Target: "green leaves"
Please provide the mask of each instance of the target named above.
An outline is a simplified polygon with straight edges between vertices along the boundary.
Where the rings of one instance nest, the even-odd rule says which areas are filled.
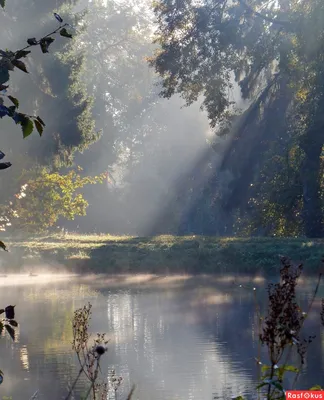
[[[312,387],[308,390],[313,391],[320,391],[324,389],[319,385],[316,385]]]
[[[281,384],[279,382],[272,379],[266,379],[255,388],[258,389],[259,389],[267,385],[270,385],[274,387],[280,391],[283,392],[283,388]]]
[[[39,120],[35,119],[34,118],[34,123],[35,127],[37,130],[40,136],[42,136],[43,130],[43,126],[42,124]]]
[[[54,40],[52,37],[45,37],[41,39],[39,43],[41,48],[42,53],[47,53],[49,52],[48,48],[49,49],[50,44],[54,42],[55,38]]]
[[[69,24],[60,25],[60,26],[52,32],[38,40],[34,37],[27,39],[28,46],[15,52],[10,51],[6,49],[5,51],[0,49],[0,91],[6,90],[9,86],[4,84],[10,79],[9,72],[16,68],[26,73],[28,73],[26,65],[21,59],[27,57],[31,52],[30,50],[26,50],[26,47],[40,45],[42,53],[49,53],[49,46],[56,40],[50,36],[59,32],[62,37],[72,38],[72,36],[65,27]],[[42,136],[45,124],[40,117],[29,116],[25,114],[16,112],[16,109],[19,108],[19,103],[18,99],[8,94],[8,99],[12,102],[14,106],[6,107],[3,103],[2,97],[0,103],[0,118],[8,116],[14,120],[16,124],[21,124],[24,138],[28,137],[33,132],[34,126],[40,136]],[[7,168],[12,164],[8,163],[0,163],[0,169]],[[60,15],[54,13],[56,20],[61,24],[63,20]],[[3,8],[5,4],[5,0],[0,0],[0,4]]]
[[[288,371],[296,373],[300,372],[299,371],[299,369],[291,365],[287,365],[287,366],[280,367],[283,368],[284,371]]]
[[[288,372],[299,373],[299,369],[291,365],[283,365],[279,367],[277,365],[274,370],[274,376],[277,376],[280,381],[282,380],[285,372]],[[271,367],[267,365],[263,365],[261,369],[262,373],[265,373],[266,371],[270,371]],[[268,375],[264,375],[263,377],[264,379],[270,376]]]
[[[29,136],[33,131],[33,124],[31,119],[29,118],[25,118],[21,123],[23,134],[23,138],[25,138]]]
[[[36,129],[38,132],[40,136],[42,136],[43,130],[45,126],[45,124],[43,120],[38,116],[37,117],[33,119],[34,124]]]
[[[37,42],[36,38],[30,38],[26,40],[28,41],[27,42],[29,46],[33,46],[38,45],[38,40]]]
[[[5,0],[0,0],[0,5],[3,9],[5,6]]]
[[[14,112],[14,114],[12,117],[15,121],[16,123],[21,125],[23,134],[23,138],[27,138],[32,133],[34,129],[34,125],[40,136],[42,136],[43,130],[43,126],[44,128],[45,124],[40,117],[29,116],[25,114],[21,113]]]
[[[45,124],[43,120],[42,120],[38,115],[36,119],[40,122],[43,127],[45,127]]]
[[[23,181],[28,185],[28,201],[24,202],[16,201],[14,207],[19,215],[19,222],[24,226],[28,226],[31,230],[40,231],[54,225],[60,217],[72,220],[76,215],[85,215],[86,210],[88,203],[84,198],[81,191],[83,187],[89,184],[95,184],[101,182],[101,176],[91,177],[82,177],[77,171],[73,170],[65,174],[60,174],[57,172],[51,173],[46,168],[38,170],[36,174],[32,173],[31,179]],[[45,199],[42,194],[46,192]]]
[[[16,110],[19,106],[19,100],[9,94],[8,99],[15,105],[8,107],[0,105],[0,111],[2,111],[2,114],[0,114],[0,117],[7,116],[11,117],[15,122],[16,124],[20,124],[22,128],[23,136],[25,138],[29,136],[33,131],[34,125],[40,136],[42,136],[43,131],[45,124],[42,119],[38,115],[37,117],[33,116],[28,116],[27,114],[16,112]],[[12,163],[0,163],[0,169],[4,169],[10,167]]]
[[[261,370],[263,373],[267,371],[268,370],[270,370],[270,367],[267,365],[263,365],[261,368]]]
[[[9,74],[9,70],[5,66],[1,66],[0,69],[0,84],[2,85],[8,81],[10,77]]]
[[[10,162],[6,162],[4,163],[0,163],[0,170],[6,169],[10,167],[11,167],[12,164]]]
[[[31,53],[31,51],[22,50],[18,50],[20,51],[17,51],[15,55],[15,59],[25,58],[27,55]]]
[[[26,70],[26,66],[22,61],[15,59],[14,58],[11,62],[15,67],[26,73],[28,73],[27,68]]]
[[[64,37],[70,38],[74,37],[65,29],[67,28],[62,28],[60,31],[60,35]]]
[[[8,95],[7,98],[15,105],[7,107],[0,103],[0,118],[5,117],[3,116],[8,116],[14,120],[16,124],[20,124],[22,126],[23,136],[25,138],[29,136],[33,131],[34,125],[40,136],[42,136],[43,131],[45,124],[42,119],[38,115],[37,117],[33,116],[29,116],[23,113],[16,112],[16,110],[19,106],[19,100],[11,95]],[[10,167],[12,163],[0,163],[0,169],[4,169]],[[1,151],[0,154],[4,154]]]
[[[19,103],[18,99],[10,95],[7,96],[15,106],[17,108],[19,107]]]

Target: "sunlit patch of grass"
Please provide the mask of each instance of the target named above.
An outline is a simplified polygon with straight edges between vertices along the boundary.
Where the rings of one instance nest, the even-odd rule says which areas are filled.
[[[10,253],[1,253],[2,266],[17,265],[28,259],[29,263],[34,259],[40,258],[48,263],[52,260],[75,271],[84,272],[141,273],[202,273],[227,272],[235,270],[254,271],[274,271],[279,264],[279,255],[285,255],[297,262],[301,261],[305,262],[305,270],[315,270],[324,251],[324,240],[318,239],[292,238],[221,238],[193,235],[185,236],[162,235],[151,237],[120,236],[107,234],[97,234],[62,233],[58,234],[38,236],[26,239],[6,240]]]
[[[84,251],[80,251],[82,250],[78,251],[77,253],[73,254],[69,257],[70,260],[77,259],[83,260],[85,259],[89,259],[90,257],[88,253]]]

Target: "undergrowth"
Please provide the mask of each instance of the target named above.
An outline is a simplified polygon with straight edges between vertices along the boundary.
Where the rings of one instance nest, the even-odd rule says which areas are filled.
[[[324,240],[319,239],[313,240],[298,238],[222,238],[199,236],[176,236],[166,235],[151,237],[113,236],[108,234],[94,235],[68,234],[38,236],[26,239],[15,239],[5,238],[10,252],[1,254],[2,265],[6,272],[15,268],[18,272],[22,265],[33,265],[46,263],[50,265],[63,266],[67,270],[80,273],[84,272],[119,273],[135,272],[148,273],[211,273],[235,271],[272,273],[276,271],[279,255],[284,254],[292,258],[297,263],[303,260],[306,272],[316,272],[317,263],[324,251]]]

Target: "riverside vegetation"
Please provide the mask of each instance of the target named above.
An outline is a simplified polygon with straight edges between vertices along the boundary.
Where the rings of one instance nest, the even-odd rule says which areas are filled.
[[[268,284],[268,304],[263,316],[255,295],[255,322],[258,329],[259,345],[257,354],[253,354],[257,365],[259,380],[256,390],[258,398],[264,398],[268,400],[285,400],[285,390],[296,389],[307,351],[313,340],[320,340],[314,336],[304,336],[303,328],[318,292],[324,270],[324,258],[319,268],[317,282],[307,307],[303,310],[298,303],[296,289],[303,270],[303,264],[294,265],[287,257],[281,257],[281,264],[279,282]],[[118,390],[122,382],[122,377],[118,376],[115,371],[111,371],[108,379],[104,379],[100,366],[101,357],[109,357],[108,341],[104,333],[91,334],[90,325],[93,306],[89,303],[82,308],[75,310],[72,322],[72,330],[73,334],[72,347],[79,364],[79,371],[64,400],[69,400],[73,395],[77,383],[82,377],[86,377],[89,383],[81,399],[104,400],[112,391],[115,400],[117,399]],[[6,318],[1,322],[1,326],[6,328],[11,337],[14,338],[14,330],[11,326],[17,326],[14,316],[14,306],[9,306],[0,312],[5,312]],[[286,374],[295,374],[290,388],[285,380]],[[261,346],[265,346],[268,351],[268,359],[262,359],[261,352]],[[322,308],[320,314],[321,323],[324,327],[324,299],[322,299]],[[314,384],[309,390],[323,390],[322,386]],[[130,400],[135,390],[134,385],[125,400]],[[297,365],[290,364],[292,359],[297,359]],[[234,400],[244,400],[243,396],[237,396]],[[1,373],[1,382],[4,377]]]
[[[12,247],[21,248],[21,258],[17,257],[17,266],[29,256],[33,264],[33,256],[49,256],[50,261],[68,261],[67,266],[96,270],[111,268],[113,272],[139,270],[143,267],[158,270],[160,265],[169,270],[183,270],[187,272],[211,272],[234,265],[250,268],[270,267],[275,265],[278,254],[297,254],[296,259],[303,259],[310,268],[314,269],[323,244],[321,239],[217,239],[205,237],[175,237],[169,236],[145,238],[123,237],[111,238],[100,237],[89,243],[81,237],[69,240],[72,245],[67,245],[66,238],[52,236],[28,241],[8,242]],[[304,107],[302,121],[296,129],[303,132],[291,147],[290,138],[286,138],[287,164],[284,170],[295,178],[287,196],[289,201],[260,195],[272,193],[280,178],[281,185],[285,181],[283,177],[275,175],[271,181],[269,189],[252,184],[249,172],[244,175],[245,192],[254,191],[247,199],[249,203],[257,197],[262,199],[252,211],[247,212],[248,222],[253,217],[254,223],[249,232],[256,233],[255,223],[265,216],[260,222],[265,225],[276,218],[280,226],[271,228],[270,233],[277,232],[318,237],[322,237],[322,205],[318,199],[320,182],[318,176],[322,166],[320,162],[314,165],[313,158],[321,159],[322,139],[317,140],[314,148],[312,141],[321,130],[315,129],[322,120],[319,104],[323,102],[322,86],[318,84],[322,73],[322,56],[318,56],[313,64],[302,57],[305,31],[294,34],[290,51],[280,48],[281,56],[286,56],[286,62],[279,65],[281,76],[287,69],[292,80],[302,84],[292,87],[295,99],[299,99]],[[301,264],[296,267],[286,258],[281,258],[280,282],[268,288],[269,300],[267,314],[263,318],[256,303],[256,317],[258,322],[260,343],[269,349],[268,364],[256,356],[256,361],[262,375],[257,390],[269,400],[283,399],[285,391],[284,378],[287,373],[295,373],[294,385],[297,383],[306,352],[314,337],[302,338],[302,329],[319,287],[322,275],[320,270],[317,284],[308,310],[304,311],[297,304],[296,287],[303,268]],[[37,225],[55,226],[61,208],[63,217],[73,219],[74,215],[84,215],[87,203],[77,190],[85,185],[102,181],[103,176],[93,178],[81,178],[78,172],[72,171],[62,175],[55,171],[54,164],[51,169],[33,165],[23,173],[24,181],[19,191],[2,209],[1,221],[4,228],[13,224],[20,208],[21,226],[31,231],[33,227],[25,224],[41,216],[47,219],[37,219]],[[29,38],[26,47],[16,51],[1,50],[0,91],[0,118],[8,117],[21,126],[24,138],[29,137],[35,127],[41,137],[46,124],[40,116],[19,112],[20,103],[17,98],[8,93],[9,72],[18,69],[27,74],[26,64],[22,60],[30,54],[30,47],[39,46],[42,53],[48,53],[49,47],[55,40],[52,36],[56,34],[71,39],[73,35],[66,29],[71,26],[65,23],[59,14],[54,13],[59,25],[55,30],[39,39]],[[100,359],[107,354],[105,335],[98,335],[90,345],[89,324],[91,309],[90,305],[75,312],[73,323],[74,342],[73,347],[80,364],[80,371],[76,381],[84,374],[90,382],[84,398],[99,399],[106,395],[109,382],[99,382]],[[174,65],[161,53],[150,62],[165,76],[166,97],[170,97],[175,91],[175,81],[169,77],[166,65]],[[14,329],[17,325],[14,316],[14,306],[9,305],[0,312],[6,316],[0,322],[0,330],[5,329],[14,340]],[[262,94],[266,98],[272,87],[278,87],[279,98],[287,98],[283,113],[291,102],[291,96],[284,96],[287,85],[282,76],[280,85],[273,85],[279,80],[278,74]],[[188,85],[178,91],[187,93],[188,102],[195,100],[204,85],[190,85],[193,90],[188,90]],[[221,109],[211,110],[213,104],[207,104],[212,121],[226,110],[226,104],[216,96],[210,96],[221,104]],[[234,189],[227,200],[228,208],[236,210],[237,206],[233,200],[240,197]],[[274,120],[274,110],[278,110],[278,101],[267,111],[265,123]],[[319,2],[307,15],[309,20],[324,10]],[[300,366],[290,365],[289,358],[295,350],[300,357]],[[156,13],[160,15],[175,12],[156,3]],[[250,108],[248,114],[255,113],[264,99],[260,97]],[[305,79],[298,79],[303,72],[301,66],[305,62],[311,66]],[[203,14],[197,12],[197,19],[212,18],[217,9]],[[115,374],[112,381],[116,397],[121,380]],[[309,199],[302,191],[303,187],[311,187],[311,192],[317,194]],[[296,4],[293,16],[302,15],[304,5]],[[246,171],[251,171],[250,160],[242,160]],[[11,162],[0,163],[0,170],[10,168]],[[299,226],[301,211],[306,217],[304,226]],[[45,185],[49,196],[42,197],[41,189]],[[273,52],[269,52],[270,56],[264,62],[271,65]],[[233,53],[233,47],[226,42],[222,44]],[[324,301],[320,318],[324,326]],[[244,8],[243,14],[255,14],[252,10]],[[96,135],[89,135],[89,143],[96,140]],[[289,218],[297,221],[292,227],[288,224]],[[304,158],[296,156],[299,150],[303,150]],[[290,133],[296,127],[292,124],[286,132]],[[167,30],[161,41],[167,43]],[[6,242],[0,242],[0,246],[6,251]],[[304,26],[313,26],[317,29],[319,25],[310,23]],[[242,184],[242,177],[237,175],[236,180]],[[258,159],[251,153],[251,158],[257,163]],[[313,390],[321,390],[321,386],[313,386]],[[0,0],[0,6],[4,7],[6,1]],[[275,36],[289,38],[289,34],[279,35]],[[315,34],[311,37],[322,38],[321,34]],[[222,87],[223,82],[216,82],[216,86]],[[245,79],[245,86],[249,86],[249,79]],[[6,155],[0,151],[0,160]],[[258,58],[253,51],[250,57]],[[258,146],[257,153],[264,154]],[[271,212],[264,213],[264,206]],[[26,200],[26,188],[30,196]],[[261,75],[261,66],[256,74]],[[211,85],[211,94],[216,88]],[[73,393],[73,384],[68,397]],[[196,33],[195,28],[188,34]],[[1,382],[5,377],[0,373]],[[132,396],[134,387],[127,398]],[[8,258],[8,266],[13,260]],[[182,24],[181,18],[176,21]],[[280,159],[286,159],[285,154]]]
[[[324,239],[288,238],[222,238],[203,236],[182,236],[164,235],[152,237],[117,236],[106,234],[93,234],[85,235],[74,233],[61,233],[17,238],[13,240],[8,237],[4,239],[12,251],[8,253],[2,253],[2,267],[7,271],[22,271],[21,267],[27,265],[31,267],[46,264],[54,268],[80,273],[85,272],[118,273],[137,272],[146,273],[210,273],[240,271],[255,273],[260,272],[272,274],[277,270],[278,256],[283,254],[289,256],[296,262],[305,262],[305,272],[316,272],[319,260],[324,250]]]
[[[289,390],[296,389],[308,347],[317,337],[313,336],[303,337],[303,327],[318,292],[324,270],[324,259],[322,260],[318,275],[318,280],[307,309],[303,311],[298,303],[296,291],[299,279],[303,270],[303,264],[295,265],[286,257],[281,257],[281,264],[279,282],[268,284],[268,304],[265,315],[262,315],[255,295],[255,316],[259,338],[258,354],[254,355],[258,369],[260,381],[256,388],[258,398],[270,400],[285,400],[285,375],[293,373],[294,377],[292,385]],[[83,373],[89,379],[90,385],[85,398],[102,399],[106,398],[110,386],[113,390],[117,399],[117,391],[122,381],[122,377],[117,377],[114,370],[110,382],[101,382],[99,377],[100,365],[100,358],[107,353],[107,341],[104,334],[97,334],[93,340],[93,345],[89,347],[89,324],[92,306],[89,304],[75,311],[73,322],[73,347],[80,365],[80,371],[66,398],[68,400],[78,379]],[[269,360],[261,360],[260,346],[267,346],[269,357]],[[322,299],[322,309],[319,317],[324,327],[324,299]],[[298,365],[290,364],[295,352],[298,356]],[[324,390],[321,386],[315,385],[308,390]],[[135,385],[126,399],[130,400],[135,389]],[[243,396],[237,396],[232,400],[244,400]]]

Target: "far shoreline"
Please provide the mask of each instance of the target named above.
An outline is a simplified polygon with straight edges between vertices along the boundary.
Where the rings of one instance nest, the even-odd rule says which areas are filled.
[[[304,263],[304,273],[312,274],[317,272],[324,253],[324,239],[290,238],[252,238],[196,236],[179,236],[165,235],[149,237],[117,236],[106,234],[88,234],[66,233],[62,234],[41,235],[25,238],[1,238],[7,245],[9,252],[0,252],[0,274],[41,270],[45,272],[88,274],[145,274],[168,275],[186,274],[191,275],[238,273],[261,274],[277,274],[279,269],[281,255],[291,258],[294,263]]]

